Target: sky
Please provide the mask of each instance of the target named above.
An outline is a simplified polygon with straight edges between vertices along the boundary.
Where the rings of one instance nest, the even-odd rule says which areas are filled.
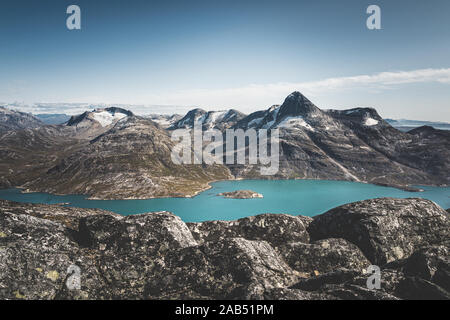
[[[0,8],[0,103],[33,104],[33,112],[69,112],[68,103],[115,104],[138,105],[141,112],[181,113],[195,106],[210,110],[235,108],[246,113],[267,108],[274,104],[280,104],[291,91],[299,90],[322,109],[334,108],[375,107],[384,118],[450,121],[450,0],[417,1],[403,0],[309,0],[208,1],[80,0],[1,0]],[[374,4],[381,8],[381,30],[370,30],[366,27],[367,7]],[[81,8],[81,30],[67,30],[67,7],[74,4]],[[60,104],[59,108],[46,109],[45,103]]]

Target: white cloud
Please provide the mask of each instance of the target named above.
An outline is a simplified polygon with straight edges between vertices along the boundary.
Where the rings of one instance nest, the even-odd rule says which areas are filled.
[[[142,96],[133,96],[133,101],[116,101],[123,107],[131,110],[138,114],[161,113],[169,114],[174,113],[183,114],[194,106],[202,107],[208,110],[215,110],[229,108],[236,108],[244,112],[248,112],[263,109],[275,104],[281,104],[287,95],[294,91],[299,91],[315,101],[330,93],[339,96],[352,96],[351,90],[360,89],[367,93],[393,89],[401,85],[416,83],[433,83],[450,84],[450,68],[436,69],[431,68],[408,71],[399,71],[383,72],[370,75],[363,75],[329,78],[317,81],[292,83],[253,84],[241,87],[218,89],[201,89],[170,92],[163,94],[153,94]],[[103,100],[98,97],[92,101],[83,100],[86,103],[46,103],[38,103],[31,105],[16,107],[22,110],[35,113],[63,113],[74,114],[103,105],[98,102]],[[340,104],[341,101],[332,100],[331,104]],[[103,102],[110,101],[111,97],[106,97]],[[367,101],[371,106],[374,101]],[[96,106],[89,105],[94,102]],[[323,104],[318,107],[325,107]]]
[[[346,77],[339,77],[310,82],[288,83],[279,83],[259,85],[249,85],[244,87],[221,89],[208,89],[190,90],[175,92],[166,97],[154,97],[161,104],[194,105],[206,107],[239,107],[250,108],[257,107],[261,108],[269,105],[281,103],[287,95],[293,91],[299,91],[308,96],[314,97],[322,93],[329,93],[333,91],[337,91],[351,90],[361,88],[382,90],[394,88],[397,85],[401,85],[415,83],[450,83],[450,68],[445,69],[424,69],[409,71],[403,71],[383,72],[371,75],[361,75]]]

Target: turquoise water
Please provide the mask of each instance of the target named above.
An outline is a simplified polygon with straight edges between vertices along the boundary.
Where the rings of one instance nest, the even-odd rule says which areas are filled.
[[[43,193],[33,193],[23,194],[17,189],[0,190],[0,199],[23,202],[53,204],[60,203],[70,203],[70,206],[84,208],[96,208],[103,209],[126,215],[155,211],[170,211],[181,217],[185,222],[196,222],[210,220],[232,220],[262,213],[286,213],[297,215],[313,216],[325,212],[330,209],[343,204],[371,198],[386,197],[406,198],[411,197],[419,197],[433,200],[445,209],[450,207],[450,187],[421,187],[425,192],[408,192],[393,188],[361,183],[341,181],[311,180],[278,180],[274,181],[258,180],[243,180],[239,181],[225,181],[212,183],[212,188],[192,198],[168,198],[141,200],[87,200],[85,196],[79,195],[72,195],[60,196]],[[227,199],[216,196],[218,193],[232,191],[241,189],[249,189],[265,195],[263,199]]]

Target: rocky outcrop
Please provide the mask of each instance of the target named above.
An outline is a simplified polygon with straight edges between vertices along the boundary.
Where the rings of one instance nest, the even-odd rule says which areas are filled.
[[[186,224],[173,214],[162,212],[123,216],[99,210],[68,208],[55,205],[37,205],[0,201],[0,299],[283,299],[449,299],[450,267],[448,239],[443,230],[448,227],[448,214],[431,202],[418,199],[376,199],[340,207],[313,219],[305,217],[280,214],[266,214],[233,221],[215,221]],[[375,257],[381,269],[381,289],[367,288],[368,275],[365,271]],[[403,257],[393,254],[389,248],[399,247],[404,253]],[[80,280],[80,287],[73,286],[74,278]],[[347,231],[339,236],[334,235],[338,229]],[[349,230],[350,221],[356,228]]]
[[[218,194],[218,196],[222,196],[226,198],[241,199],[261,198],[263,198],[263,195],[259,193],[249,190],[238,190],[236,191],[229,192],[225,192]]]
[[[363,201],[340,206],[314,218],[308,229],[313,240],[335,237],[341,237],[357,245],[372,263],[379,265],[408,257],[416,250],[423,246],[436,245],[450,238],[450,219],[447,212],[431,201],[417,198],[411,199],[401,199],[384,198]]]
[[[169,130],[182,129],[190,129],[194,128],[194,125],[197,124],[201,126],[202,130],[208,130],[213,129],[224,130],[234,126],[241,120],[246,116],[237,110],[231,109],[223,111],[206,111],[197,107],[196,109],[191,110],[183,117],[177,121],[171,124],[168,128]]]
[[[300,276],[289,267],[279,254],[266,241],[253,241],[240,238],[226,238],[215,242],[207,242],[199,246],[173,252],[166,257],[165,265],[156,270],[158,276],[148,283],[147,292],[150,298],[176,298],[207,297],[215,299],[231,299],[235,298],[248,299],[269,289],[286,287],[295,283]]]
[[[263,240],[268,242],[272,245],[276,247],[283,244],[294,242],[309,243],[309,235],[307,231],[308,224],[313,220],[309,217],[285,215],[286,214],[262,214],[256,216],[248,217],[233,221],[210,221],[199,223],[189,223],[187,224],[195,239],[200,243],[212,241],[217,241],[223,238],[230,238],[241,237],[250,240]]]
[[[317,275],[334,271],[337,267],[342,268],[356,270],[363,273],[371,263],[366,258],[357,246],[343,239],[338,239],[331,238],[329,239],[320,240],[310,243],[295,242],[286,244],[278,248],[290,266],[295,270],[312,275]]]

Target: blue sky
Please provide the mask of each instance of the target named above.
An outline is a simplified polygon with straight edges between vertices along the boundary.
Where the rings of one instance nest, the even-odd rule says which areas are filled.
[[[321,108],[347,108],[359,106],[373,106],[385,117],[450,121],[450,0],[419,1],[398,0],[380,1],[372,0],[264,1],[193,1],[43,0],[3,0],[0,7],[0,102],[70,102],[197,106],[209,109],[235,108],[248,112],[278,104],[293,90],[300,90]],[[380,5],[382,30],[367,30],[366,25],[366,8],[372,4]],[[66,8],[73,3],[81,7],[81,30],[67,30],[66,25]]]

